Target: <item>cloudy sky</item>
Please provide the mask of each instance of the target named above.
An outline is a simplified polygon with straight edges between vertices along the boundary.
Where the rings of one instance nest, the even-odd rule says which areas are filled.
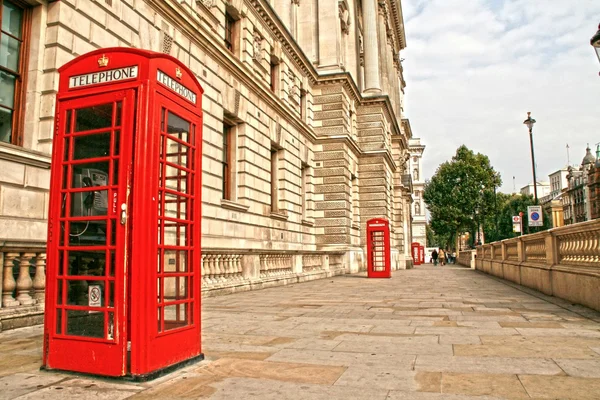
[[[517,191],[533,180],[527,128],[522,124],[529,110],[537,121],[533,129],[538,181],[549,179],[547,175],[567,165],[567,143],[572,164],[579,164],[584,156],[587,142],[594,152],[600,136],[600,64],[589,42],[600,24],[600,0],[402,0],[407,40],[407,47],[402,53],[406,85],[405,110],[414,134],[427,146],[424,155],[424,175],[430,179],[440,163],[450,159],[458,146],[465,144],[473,150],[488,155],[494,168],[501,173],[503,181],[502,192],[513,192],[513,175]]]

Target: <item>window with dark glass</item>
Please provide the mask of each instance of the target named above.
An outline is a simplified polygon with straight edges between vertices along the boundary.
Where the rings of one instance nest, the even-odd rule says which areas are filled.
[[[223,130],[223,141],[222,145],[223,149],[222,158],[222,174],[223,178],[222,187],[223,199],[231,200],[231,156],[231,150],[232,126],[224,123]]]
[[[236,21],[229,13],[225,13],[225,44],[228,50],[229,50],[234,53],[234,29]]]
[[[277,91],[279,76],[279,64],[271,59],[270,66],[270,76],[271,80],[270,83],[270,87],[273,92]]]
[[[22,133],[20,128],[23,112],[23,98],[25,59],[27,40],[26,34],[30,11],[23,3],[12,0],[0,0],[0,18],[1,22],[0,33],[0,142],[22,144]]]

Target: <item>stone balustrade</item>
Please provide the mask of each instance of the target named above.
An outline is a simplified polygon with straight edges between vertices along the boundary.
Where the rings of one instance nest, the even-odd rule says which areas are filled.
[[[204,296],[258,289],[265,287],[295,283],[310,280],[324,278],[345,273],[345,253],[302,251],[241,250],[234,252],[228,250],[214,249],[203,249],[202,256],[202,290]]]
[[[600,311],[600,219],[556,228],[545,231],[484,245],[477,248],[476,269],[484,272],[537,290],[545,294],[555,296]]]
[[[46,256],[45,243],[29,242],[10,243],[0,241],[0,330],[18,327],[42,322],[44,309],[46,280],[45,276]]]
[[[466,266],[467,267],[474,268],[474,266],[476,250],[461,250],[458,254],[457,259],[457,263],[460,265]]]

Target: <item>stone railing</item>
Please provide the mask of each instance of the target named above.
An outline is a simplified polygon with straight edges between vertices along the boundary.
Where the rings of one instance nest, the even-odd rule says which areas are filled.
[[[251,290],[267,287],[287,284],[328,277],[345,273],[346,266],[344,264],[345,252],[276,251],[264,250],[245,250],[233,251],[217,249],[203,249],[202,256],[202,289],[204,297],[217,294]]]
[[[461,250],[458,254],[457,259],[457,263],[460,265],[467,266],[465,267],[475,268],[475,262],[476,250]]]
[[[537,233],[480,246],[477,250],[476,268],[486,273],[494,275],[557,297],[595,309],[600,311],[600,226],[600,219],[561,227]]]
[[[46,255],[45,242],[0,242],[0,301],[0,331],[42,322],[45,302],[45,277]]]

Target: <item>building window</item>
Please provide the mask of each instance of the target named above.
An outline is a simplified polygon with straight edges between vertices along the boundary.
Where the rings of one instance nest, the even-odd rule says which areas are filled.
[[[0,17],[1,21],[0,38],[0,142],[22,145],[22,128],[24,105],[24,89],[29,28],[30,10],[19,2],[12,0],[0,0]]]
[[[234,19],[232,15],[226,12],[225,17],[225,44],[228,50],[230,50],[233,54],[235,51],[235,45],[234,40],[235,42],[236,28],[236,19]]]
[[[302,161],[301,168],[301,196],[302,216],[302,220],[307,220],[307,215],[308,201],[307,197],[308,187],[308,171],[309,165],[303,162]]]
[[[271,149],[271,212],[279,212],[279,198],[278,194],[279,190],[278,173],[278,161],[280,150],[273,146]]]
[[[271,77],[270,86],[271,90],[275,93],[277,93],[279,77],[279,64],[276,59],[275,61],[272,57],[270,64],[270,79]]]
[[[232,200],[233,184],[232,174],[233,172],[233,163],[235,159],[235,148],[233,138],[234,140],[235,131],[234,126],[224,122],[223,127],[223,141],[222,146],[223,150],[222,155],[222,191],[223,199]]]
[[[305,91],[301,85],[300,90],[300,118],[304,121],[306,121],[307,101],[306,96],[306,89]]]

